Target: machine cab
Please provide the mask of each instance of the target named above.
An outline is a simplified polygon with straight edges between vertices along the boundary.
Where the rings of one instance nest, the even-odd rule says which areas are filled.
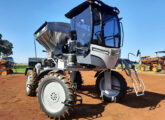
[[[84,60],[87,64],[89,64],[93,65],[93,62],[92,58],[93,59],[99,59],[96,61],[101,61],[98,63],[94,64],[95,65],[97,64],[97,66],[109,68],[112,68],[116,65],[112,65],[116,62],[120,55],[121,37],[120,22],[118,17],[119,11],[117,8],[109,6],[100,1],[96,0],[88,0],[90,1],[86,1],[70,11],[65,16],[71,19],[71,29],[72,31],[76,31],[77,40],[76,41],[77,54],[79,54],[78,58],[77,58],[79,63],[83,63]],[[113,60],[112,62],[112,58],[113,56]],[[89,61],[88,63],[86,62]]]

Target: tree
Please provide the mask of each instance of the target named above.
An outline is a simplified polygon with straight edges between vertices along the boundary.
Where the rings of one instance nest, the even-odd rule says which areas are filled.
[[[2,38],[2,34],[0,34],[0,56],[8,56],[13,54],[12,48],[13,50],[13,44],[7,40],[3,40]]]
[[[0,41],[2,38],[2,34],[0,34]]]

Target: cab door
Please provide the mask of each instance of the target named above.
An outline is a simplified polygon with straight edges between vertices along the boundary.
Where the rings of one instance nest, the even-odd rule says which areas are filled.
[[[77,49],[76,47],[77,51],[77,54],[82,55],[88,54],[89,52],[91,39],[92,31],[92,19],[91,21],[92,17],[90,7],[88,7],[88,8],[74,18],[74,22],[72,23],[74,23],[73,27],[74,25],[74,30],[76,30],[77,35],[77,39],[76,43]]]

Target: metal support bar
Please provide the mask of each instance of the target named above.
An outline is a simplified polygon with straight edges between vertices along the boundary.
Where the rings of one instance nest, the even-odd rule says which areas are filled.
[[[139,78],[136,67],[135,66],[130,60],[126,59],[120,59],[121,67],[122,65],[122,70],[126,70],[125,71],[127,75],[128,76],[129,76],[132,82],[135,92],[137,96],[141,96],[144,95],[145,87],[144,83],[142,79],[139,79]],[[135,74],[135,78],[133,78],[133,74],[132,76],[133,72]]]
[[[40,74],[41,64],[39,63],[38,62],[35,66],[36,72],[38,76]]]
[[[104,84],[105,90],[111,90],[112,89],[111,76],[111,71],[109,70],[110,71],[105,71],[104,74],[105,79],[104,80]]]
[[[101,90],[101,96],[100,96],[102,99],[105,93],[106,95],[109,94],[112,89],[112,83],[111,74],[111,70],[108,70],[104,71],[104,77],[103,86],[101,86],[105,89]]]

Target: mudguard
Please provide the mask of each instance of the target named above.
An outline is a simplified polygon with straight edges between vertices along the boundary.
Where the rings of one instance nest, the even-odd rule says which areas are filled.
[[[65,74],[64,71],[53,69],[55,68],[50,68],[52,69],[47,69],[43,71],[38,75],[36,76],[34,84],[38,86],[38,83],[40,80],[42,78],[50,72],[53,71],[57,73]]]
[[[33,67],[27,67],[25,71],[25,75],[27,75],[27,71],[29,70],[33,70]]]
[[[94,77],[96,78],[97,77],[105,71],[98,71],[95,75]]]

